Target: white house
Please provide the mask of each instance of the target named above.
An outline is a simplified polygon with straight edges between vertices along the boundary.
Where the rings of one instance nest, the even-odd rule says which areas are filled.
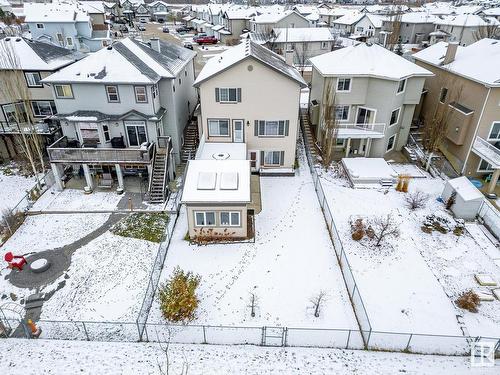
[[[465,46],[469,45],[479,40],[487,37],[491,38],[500,37],[500,22],[496,19],[492,17],[482,17],[478,15],[470,14],[462,14],[460,15],[454,15],[438,18],[435,22],[435,31],[430,34],[430,39],[431,45],[440,41],[458,42],[460,45]]]
[[[302,28],[309,27],[310,23],[308,19],[296,12],[291,10],[281,12],[275,12],[265,13],[252,17],[249,22],[249,28],[251,32],[262,33],[269,32],[275,28]]]
[[[298,118],[300,91],[306,84],[298,71],[287,64],[283,58],[266,48],[248,40],[210,59],[197,77],[195,85],[199,90],[201,105],[198,121],[200,137],[207,144],[212,142],[223,143],[246,143],[247,157],[251,162],[252,172],[289,174],[294,172],[297,136],[299,127]]]

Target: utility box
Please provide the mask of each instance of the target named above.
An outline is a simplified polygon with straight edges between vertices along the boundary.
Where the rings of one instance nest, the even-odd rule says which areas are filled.
[[[448,180],[442,192],[442,198],[445,203],[454,195],[454,202],[451,207],[451,210],[456,217],[466,220],[474,220],[480,209],[484,199],[483,194],[471,183],[467,177],[463,176],[454,179]]]

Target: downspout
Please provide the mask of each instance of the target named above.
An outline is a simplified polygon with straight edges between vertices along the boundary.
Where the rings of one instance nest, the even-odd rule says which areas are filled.
[[[470,155],[471,150],[478,132],[481,121],[485,110],[486,104],[488,101],[491,90],[491,87],[489,87],[488,92],[484,101],[480,116],[478,120],[474,134],[471,143],[470,143],[468,152],[462,168],[461,174],[463,175]]]

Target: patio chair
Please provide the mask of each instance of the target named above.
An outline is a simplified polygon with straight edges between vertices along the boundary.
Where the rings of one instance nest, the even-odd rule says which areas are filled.
[[[112,188],[113,180],[110,173],[103,173],[103,174],[98,186],[100,188],[106,188],[110,189]]]

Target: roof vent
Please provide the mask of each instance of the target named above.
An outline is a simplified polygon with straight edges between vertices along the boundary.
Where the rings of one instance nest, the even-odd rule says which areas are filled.
[[[107,50],[112,50],[113,48],[110,44],[107,48]]]
[[[20,42],[21,40],[21,38],[16,38],[15,40],[16,42]]]
[[[9,37],[5,38],[5,41],[10,41],[11,39],[12,38]]]

